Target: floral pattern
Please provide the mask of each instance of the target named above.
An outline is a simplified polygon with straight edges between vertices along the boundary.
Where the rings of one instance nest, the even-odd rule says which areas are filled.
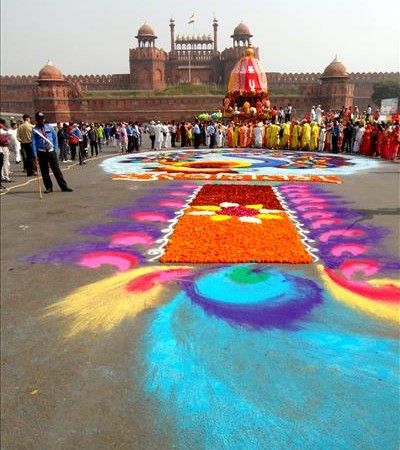
[[[165,252],[160,261],[164,263],[227,263],[250,262],[286,263],[298,264],[311,263],[312,259],[303,244],[296,228],[283,208],[273,190],[270,186],[243,185],[206,185],[199,192],[178,222],[168,242]]]

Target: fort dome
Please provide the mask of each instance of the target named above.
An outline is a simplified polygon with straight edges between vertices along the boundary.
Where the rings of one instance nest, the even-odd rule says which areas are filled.
[[[48,62],[39,72],[38,76],[41,81],[62,81],[65,79],[64,78],[60,70],[56,67],[54,65],[51,61],[48,61]]]
[[[251,33],[248,26],[242,22],[234,29],[233,36],[251,36]]]
[[[156,37],[155,34],[155,33],[151,26],[146,23],[144,23],[139,29],[137,35],[140,37]]]
[[[338,61],[337,57],[335,57],[335,58],[325,69],[321,77],[322,78],[346,78],[349,76],[346,68],[342,62]]]

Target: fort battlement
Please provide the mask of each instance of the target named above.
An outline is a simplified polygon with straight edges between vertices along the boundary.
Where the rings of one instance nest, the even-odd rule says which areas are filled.
[[[171,49],[168,53],[156,45],[157,37],[150,25],[146,24],[139,28],[136,38],[138,42],[137,47],[129,49],[129,73],[121,74],[100,74],[64,75],[50,63],[40,70],[39,75],[9,75],[0,77],[1,110],[19,113],[32,113],[36,108],[43,107],[56,117],[67,117],[71,114],[81,115],[90,119],[92,112],[97,117],[105,116],[125,117],[127,112],[137,110],[142,117],[153,110],[148,105],[162,103],[163,108],[170,108],[165,114],[173,115],[174,111],[192,115],[193,110],[186,99],[183,106],[179,107],[179,97],[162,100],[153,93],[169,86],[189,83],[216,86],[226,86],[231,71],[236,63],[243,55],[244,49],[251,44],[252,35],[247,25],[241,23],[235,29],[232,35],[232,46],[220,52],[217,47],[218,22],[215,18],[212,24],[213,33],[196,36],[175,36],[175,24],[172,18],[169,23],[171,35]],[[326,108],[356,105],[363,110],[370,104],[374,106],[371,99],[374,83],[387,79],[398,79],[399,72],[358,72],[348,73],[344,65],[335,59],[321,72],[303,73],[267,72],[268,86],[271,93],[271,103],[281,107],[290,102],[299,111],[307,110],[311,104],[320,103]],[[131,92],[148,90],[148,103],[143,99],[135,99]],[[199,109],[218,108],[219,96],[217,96]],[[258,58],[259,51],[258,47],[253,47],[255,57]],[[116,95],[110,96],[103,94],[114,90]],[[58,115],[57,111],[63,111],[62,116]],[[194,101],[201,97],[195,96]]]

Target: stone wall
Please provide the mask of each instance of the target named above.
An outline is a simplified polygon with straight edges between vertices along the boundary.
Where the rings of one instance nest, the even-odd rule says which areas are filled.
[[[216,111],[220,109],[223,101],[223,96],[206,95],[200,96],[183,96],[157,96],[142,98],[89,98],[82,101],[74,100],[70,107],[70,112],[72,120],[97,121],[122,121],[137,120],[142,122],[146,121],[155,120],[167,121],[168,120],[192,120],[195,116],[204,111]]]
[[[83,91],[97,91],[94,96],[86,97],[68,87],[68,94],[58,92],[52,93],[51,101],[45,98],[34,101],[34,91],[38,81],[38,76],[4,76],[0,77],[1,95],[0,110],[18,113],[27,113],[32,114],[41,104],[47,109],[55,108],[59,111],[54,111],[54,117],[66,117],[70,115],[72,119],[91,120],[125,120],[130,119],[145,120],[158,118],[162,120],[175,119],[189,119],[200,112],[219,110],[222,104],[222,96],[158,96],[152,95],[148,97],[123,97],[123,91],[119,97],[111,98],[102,95],[102,91],[118,90],[122,91],[130,89],[132,82],[131,74],[116,74],[114,75],[66,75],[65,79],[68,86],[81,86]],[[320,103],[324,106],[325,98],[318,98],[317,93],[320,88],[320,73],[295,73],[289,74],[267,73],[269,88],[277,93],[271,97],[271,104],[279,107],[291,103],[299,117],[307,113],[312,103]],[[378,107],[372,103],[371,97],[374,83],[381,80],[398,78],[399,74],[394,72],[388,73],[351,73],[349,79],[354,85],[354,93],[353,106],[358,106],[361,110],[365,110],[368,104]],[[299,92],[285,92],[294,88]],[[227,63],[232,62],[227,53]]]
[[[0,76],[0,111],[9,111],[21,113],[33,113],[33,89],[36,85],[37,76]]]
[[[354,83],[354,93],[353,106],[359,106],[360,110],[365,110],[369,104],[376,108],[380,106],[373,103],[371,97],[373,90],[373,86],[376,82],[388,79],[399,79],[399,72],[377,72],[361,73],[357,72],[355,73],[349,73],[349,81]],[[312,85],[317,87],[321,83],[320,78],[322,73],[267,73],[268,83],[269,88],[273,91],[283,92],[287,89],[299,89],[300,92],[304,92],[305,89],[309,89]],[[323,102],[322,98],[319,102]]]

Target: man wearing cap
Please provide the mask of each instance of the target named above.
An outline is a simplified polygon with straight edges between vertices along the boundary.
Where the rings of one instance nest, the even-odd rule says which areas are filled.
[[[45,123],[45,117],[42,112],[38,112],[35,114],[36,124],[32,131],[32,151],[34,159],[39,161],[40,170],[42,174],[43,182],[45,186],[45,193],[47,194],[53,192],[53,185],[49,173],[49,165],[59,185],[60,189],[64,192],[72,192],[72,190],[67,184],[60,169],[56,150],[58,146],[57,139],[57,135],[55,131],[50,125]]]

